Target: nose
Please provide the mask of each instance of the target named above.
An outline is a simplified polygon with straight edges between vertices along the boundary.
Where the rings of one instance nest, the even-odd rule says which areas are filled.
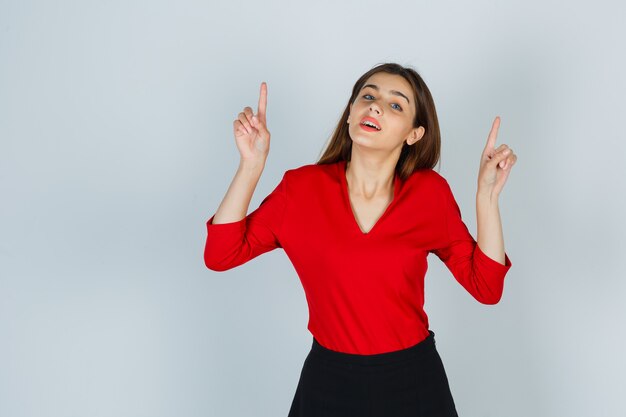
[[[370,110],[374,110],[379,114],[380,114],[380,110],[377,104],[373,103],[371,103],[370,106]]]

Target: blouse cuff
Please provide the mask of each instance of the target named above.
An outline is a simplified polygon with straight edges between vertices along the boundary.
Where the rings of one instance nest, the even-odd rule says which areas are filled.
[[[229,222],[225,223],[213,224],[215,214],[210,217],[206,224],[207,230],[213,234],[222,232],[224,233],[231,234],[234,232],[245,232],[246,226],[246,217],[243,218],[237,221]]]
[[[479,262],[483,265],[488,269],[493,270],[499,272],[504,275],[511,268],[512,264],[508,256],[505,251],[505,263],[504,265],[497,261],[491,258],[482,251],[479,245],[476,245],[475,252],[475,256]]]

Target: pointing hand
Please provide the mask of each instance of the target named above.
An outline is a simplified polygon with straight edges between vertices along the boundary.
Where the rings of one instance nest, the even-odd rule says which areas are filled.
[[[258,162],[264,162],[269,152],[270,138],[271,135],[266,126],[267,85],[265,82],[261,82],[260,96],[258,104],[257,114],[255,116],[250,107],[245,107],[242,112],[238,114],[238,118],[233,123],[235,140],[242,160]]]
[[[493,197],[498,197],[511,171],[512,166],[516,163],[517,157],[510,148],[506,144],[502,144],[495,149],[495,145],[500,122],[500,117],[496,116],[489,134],[486,145],[481,156],[478,178],[478,192],[487,194]]]

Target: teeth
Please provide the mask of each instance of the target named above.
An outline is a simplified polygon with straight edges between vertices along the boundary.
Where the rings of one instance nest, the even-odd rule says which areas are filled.
[[[362,124],[375,128],[378,130],[380,130],[380,128],[371,122],[367,121],[364,121]]]

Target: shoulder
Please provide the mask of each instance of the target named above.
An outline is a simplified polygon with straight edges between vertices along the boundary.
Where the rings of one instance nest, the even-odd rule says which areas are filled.
[[[434,184],[435,185],[439,187],[449,188],[449,184],[446,178],[442,175],[436,171],[432,169],[430,169],[426,171],[428,171],[428,175],[430,179]]]
[[[286,170],[284,175],[287,181],[288,181],[292,184],[304,185],[308,183],[321,184],[319,180],[328,179],[335,179],[337,172],[337,163],[331,164],[308,164]]]
[[[406,184],[412,187],[423,187],[433,191],[442,191],[450,187],[445,177],[433,169],[427,168],[423,168],[415,171],[405,180]]]
[[[338,192],[341,179],[339,175],[338,164],[308,164],[286,170],[283,179],[285,191],[290,200],[306,206],[313,204],[318,200],[333,199],[340,195]]]

